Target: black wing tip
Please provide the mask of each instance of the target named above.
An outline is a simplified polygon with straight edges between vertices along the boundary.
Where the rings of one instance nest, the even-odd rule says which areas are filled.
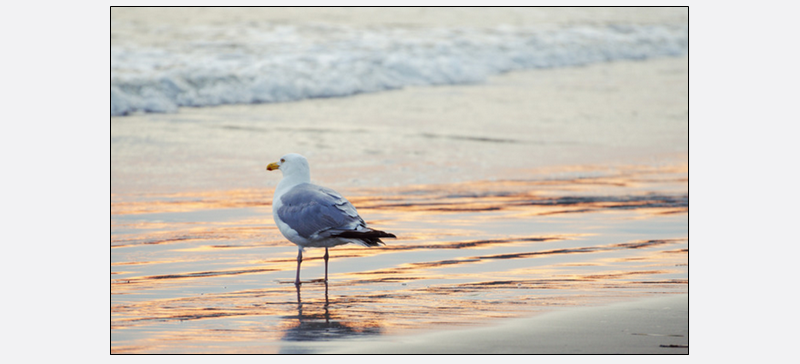
[[[393,234],[378,230],[373,230],[373,232],[379,234],[378,238],[382,237],[389,238],[395,238],[397,237]]]
[[[383,234],[378,237],[387,238],[396,238],[396,235],[392,234],[393,233],[388,233],[381,231],[375,231],[377,232]]]
[[[364,242],[369,247],[384,245],[380,238],[396,238],[396,235],[382,231],[378,230],[356,231],[345,231],[332,236],[336,237],[358,239]]]

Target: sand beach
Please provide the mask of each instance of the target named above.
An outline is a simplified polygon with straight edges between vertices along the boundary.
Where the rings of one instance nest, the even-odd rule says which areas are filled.
[[[339,348],[331,353],[374,354],[598,354],[688,354],[689,337],[688,326],[688,295],[651,296],[651,297],[620,303],[594,307],[588,306],[554,311],[531,317],[511,319],[486,327],[462,330],[451,330],[413,336],[402,336],[373,341],[355,342],[344,348]]]
[[[688,55],[643,57],[560,67],[518,69],[485,76],[469,82],[414,84],[378,91],[360,90],[346,96],[312,97],[278,102],[182,106],[171,108],[143,98],[119,104],[117,110],[132,111],[111,117],[111,353],[260,353],[261,354],[393,353],[503,354],[688,354]],[[280,234],[271,217],[272,194],[282,176],[264,170],[267,165],[289,152],[301,153],[310,161],[312,182],[332,188],[346,196],[370,225],[399,236],[376,249],[349,245],[331,249],[330,281],[325,285],[321,249],[307,249],[299,289],[293,286],[297,249]],[[513,40],[530,34],[515,27],[549,18],[542,28],[559,29],[573,24],[644,26],[682,23],[682,12],[602,11],[593,23],[583,10],[556,16],[533,12],[494,12],[484,20],[493,24],[440,23],[446,61],[458,58],[461,33]],[[396,32],[412,37],[430,25],[435,13],[397,19],[417,19],[395,27],[367,32],[377,25],[352,15],[299,21],[293,9],[261,20],[240,15],[243,34],[256,40],[263,34],[244,30],[266,28],[299,37],[308,33],[320,38],[318,26],[360,30],[377,42]],[[115,33],[120,39],[139,34],[138,43],[153,42],[136,27],[159,19],[131,21],[141,14],[112,11],[112,51]],[[227,39],[204,14],[193,17],[197,32]],[[193,103],[210,100],[207,87],[194,93]],[[120,76],[119,92],[132,92],[135,88]],[[237,47],[209,37],[209,47]],[[505,18],[510,28],[484,29]],[[133,57],[123,41],[118,54]],[[317,25],[292,30],[291,25],[307,22]],[[250,56],[233,50],[227,60]],[[177,38],[182,27],[164,28]],[[419,52],[414,42],[397,46]],[[232,76],[215,81],[221,90]],[[624,28],[625,35],[641,30]]]

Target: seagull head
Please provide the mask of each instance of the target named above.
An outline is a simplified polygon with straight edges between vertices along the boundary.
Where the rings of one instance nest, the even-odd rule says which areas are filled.
[[[270,163],[266,168],[269,172],[278,169],[283,173],[284,177],[296,175],[310,175],[310,169],[307,159],[301,155],[293,153],[284,155],[278,162]]]

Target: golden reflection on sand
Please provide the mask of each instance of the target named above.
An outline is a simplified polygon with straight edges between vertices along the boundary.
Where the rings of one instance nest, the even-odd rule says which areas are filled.
[[[117,194],[111,194],[111,215],[117,215],[153,213],[176,212],[228,208],[263,206],[271,206],[271,194],[264,189],[238,189],[226,191],[209,191],[185,193],[159,194],[139,196],[135,199]]]
[[[330,284],[322,283],[322,255],[319,250],[307,249],[299,290],[291,284],[296,266],[296,247],[284,240],[273,224],[270,208],[271,192],[267,189],[158,195],[112,196],[111,273],[111,301],[112,352],[148,353],[163,352],[303,352],[308,344],[321,345],[339,339],[429,329],[434,325],[473,325],[489,319],[534,313],[552,306],[571,305],[648,293],[686,293],[688,282],[688,180],[684,166],[619,168],[615,173],[597,174],[592,169],[562,169],[560,178],[490,181],[345,192],[368,223],[396,233],[399,238],[378,249],[347,246],[331,249]]]

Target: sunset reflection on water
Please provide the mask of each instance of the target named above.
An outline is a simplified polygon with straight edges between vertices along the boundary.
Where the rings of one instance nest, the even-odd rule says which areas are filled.
[[[616,173],[583,173],[578,178],[569,173],[546,179],[484,181],[443,185],[424,185],[393,189],[342,190],[371,226],[397,234],[398,238],[377,249],[347,246],[331,249],[330,284],[322,282],[322,250],[306,250],[299,291],[293,284],[297,248],[282,237],[271,219],[271,189],[221,191],[164,195],[111,196],[111,316],[112,352],[152,353],[163,352],[321,352],[343,339],[483,324],[491,319],[534,314],[555,306],[593,304],[653,293],[684,293],[688,291],[688,173],[685,166],[619,168]]]

